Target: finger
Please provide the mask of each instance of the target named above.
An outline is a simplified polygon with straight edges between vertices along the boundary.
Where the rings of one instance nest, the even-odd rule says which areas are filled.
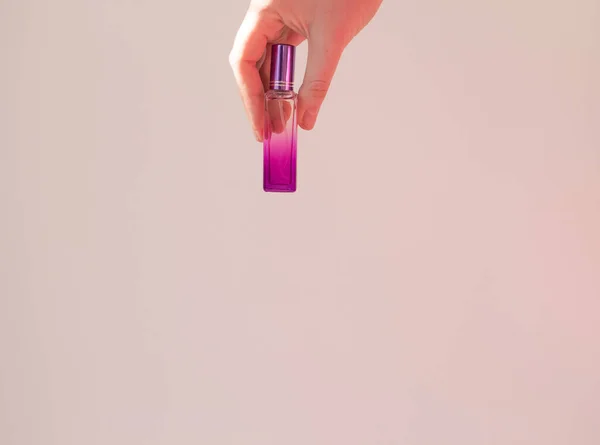
[[[289,101],[276,100],[271,101],[267,101],[267,125],[266,130],[267,134],[273,133],[280,134],[285,130],[292,115],[292,105]]]
[[[266,49],[269,34],[272,30],[267,17],[259,11],[249,9],[236,35],[229,59],[244,105],[257,140],[262,141],[264,110],[264,90],[257,66]]]
[[[308,59],[303,83],[299,91],[299,98],[298,109],[299,123],[302,128],[309,130],[313,128],[324,99],[329,89],[330,85],[344,48],[342,44],[323,37],[323,34],[317,34],[314,36],[309,36]]]
[[[271,53],[272,44],[268,43],[266,47],[265,54],[263,55],[261,63],[259,65],[259,73],[263,87],[263,90],[266,91],[269,89],[269,85]]]

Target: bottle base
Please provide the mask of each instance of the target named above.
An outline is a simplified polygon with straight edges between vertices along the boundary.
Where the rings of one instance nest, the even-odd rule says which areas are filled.
[[[296,187],[291,185],[275,185],[269,184],[271,185],[264,185],[263,188],[264,192],[286,193],[292,193],[296,192]]]

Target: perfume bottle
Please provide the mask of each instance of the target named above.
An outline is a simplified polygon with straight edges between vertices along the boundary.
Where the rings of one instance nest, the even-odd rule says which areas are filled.
[[[264,165],[263,172],[263,188],[265,192],[296,192],[297,136],[297,120],[296,116],[297,104],[297,96],[293,89],[295,53],[295,47],[287,44],[272,44],[269,90],[265,94],[265,118],[263,146]]]

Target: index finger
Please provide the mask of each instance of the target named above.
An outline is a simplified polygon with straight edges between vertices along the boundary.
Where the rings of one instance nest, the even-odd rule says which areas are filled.
[[[257,66],[265,51],[268,42],[267,31],[264,26],[264,16],[258,11],[249,9],[236,35],[229,59],[243,102],[257,140],[261,142],[263,138],[264,100],[264,87]]]

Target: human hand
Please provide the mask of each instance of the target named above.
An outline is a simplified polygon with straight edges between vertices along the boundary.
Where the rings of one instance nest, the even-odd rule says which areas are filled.
[[[237,33],[229,58],[240,92],[247,113],[257,140],[262,141],[264,110],[264,94],[269,82],[270,46],[275,43],[297,45],[308,39],[308,59],[303,83],[298,92],[298,123],[305,131],[313,128],[343,51],[350,41],[364,28],[377,12],[382,0],[252,0],[242,24]]]

